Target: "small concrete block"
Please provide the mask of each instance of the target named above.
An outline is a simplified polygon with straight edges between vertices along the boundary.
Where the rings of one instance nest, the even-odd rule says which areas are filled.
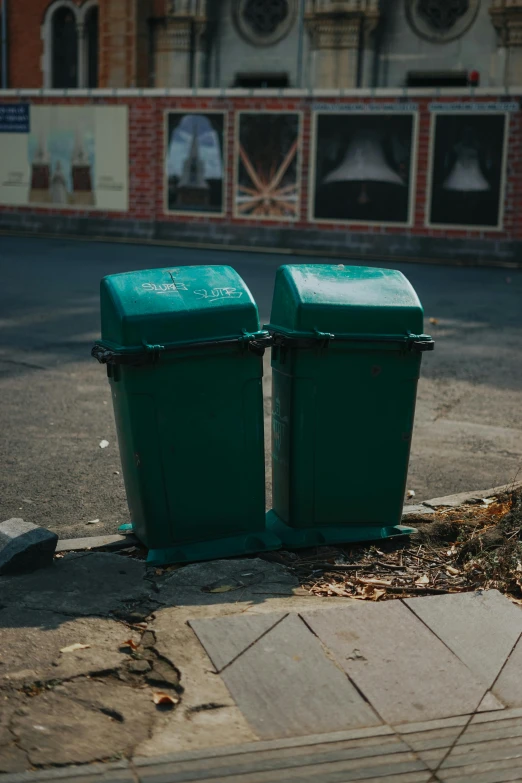
[[[112,535],[85,537],[73,539],[63,539],[57,542],[56,552],[91,550],[101,548],[109,549],[113,551],[132,547],[139,543],[138,539],[131,535],[116,535]]]
[[[403,507],[402,518],[413,516],[423,516],[428,515],[435,514],[435,509],[421,504],[416,505],[408,505]]]
[[[0,523],[0,574],[9,574],[32,571],[52,564],[58,539],[57,535],[44,528],[35,525],[20,518],[13,518]]]

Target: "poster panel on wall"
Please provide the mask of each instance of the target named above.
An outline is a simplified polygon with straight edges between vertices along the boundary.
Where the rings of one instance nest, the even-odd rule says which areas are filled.
[[[235,213],[237,217],[288,220],[297,219],[299,211],[299,151],[300,115],[296,113],[262,112],[253,113],[241,112],[238,116],[235,198]]]
[[[505,154],[506,114],[435,113],[432,126],[429,208],[429,225],[500,228],[502,221],[503,186],[505,166]]]
[[[166,191],[166,211],[188,213],[211,213],[220,215],[224,214],[224,156],[225,112],[179,112],[167,112]]]
[[[128,129],[127,106],[87,106],[39,105],[28,107],[28,123],[12,133],[4,123],[0,124],[0,204],[11,205],[110,211],[126,211],[128,207]]]
[[[315,127],[314,184],[312,191],[311,217],[315,220],[364,223],[407,224],[411,221],[412,182],[413,176],[415,132],[415,114],[411,113],[317,113]]]

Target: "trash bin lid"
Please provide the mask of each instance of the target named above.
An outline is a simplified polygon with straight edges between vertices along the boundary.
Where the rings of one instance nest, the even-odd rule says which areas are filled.
[[[281,266],[277,273],[271,315],[271,322],[266,328],[272,331],[290,335],[312,336],[319,333],[328,333],[334,336],[351,335],[389,336],[394,335],[420,334],[423,329],[423,309],[415,291],[404,275],[398,271],[371,267],[336,265],[303,264]]]
[[[185,344],[231,338],[260,331],[256,303],[241,277],[229,266],[174,266],[161,269],[143,270],[106,276],[101,282],[101,320],[102,344],[115,349],[143,350],[143,345],[166,345]]]

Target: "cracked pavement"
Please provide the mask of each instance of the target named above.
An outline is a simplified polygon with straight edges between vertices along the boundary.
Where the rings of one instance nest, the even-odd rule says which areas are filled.
[[[0,773],[17,772],[32,768],[114,760],[255,740],[255,736],[188,625],[188,619],[300,609],[324,605],[324,599],[295,595],[295,580],[282,566],[255,558],[196,564],[170,573],[148,568],[144,562],[117,554],[88,552],[56,558],[52,567],[24,575],[0,577]],[[153,693],[168,693],[178,702],[169,709],[154,704]],[[84,647],[66,652],[72,644]],[[211,592],[225,586],[226,592]]]
[[[0,578],[0,773],[7,773],[10,783],[21,783],[17,773],[32,770],[41,779],[124,781],[222,779],[218,774],[235,778],[257,769],[263,780],[273,779],[269,770],[296,768],[292,780],[308,779],[314,767],[319,775],[337,764],[358,770],[361,763],[368,778],[381,781],[380,773],[422,772],[419,780],[452,783],[443,770],[485,760],[517,767],[522,729],[522,691],[519,674],[522,651],[522,611],[494,590],[378,603],[316,597],[302,591],[284,566],[257,558],[215,561],[170,570],[156,569],[122,554],[88,552],[57,557],[52,567],[31,574]],[[171,696],[171,705],[156,705],[153,696],[159,692]],[[327,779],[340,780],[341,767]],[[480,722],[488,722],[482,736]]]

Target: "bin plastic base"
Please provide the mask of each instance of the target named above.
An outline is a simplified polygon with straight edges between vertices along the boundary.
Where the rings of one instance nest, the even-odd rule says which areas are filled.
[[[154,565],[162,565],[219,559],[281,549],[281,540],[270,531],[261,531],[261,532],[218,539],[197,543],[189,543],[167,548],[149,549],[147,563]]]
[[[266,520],[267,528],[280,539],[284,547],[293,548],[302,548],[333,544],[372,541],[409,535],[418,531],[414,528],[401,525],[391,526],[375,526],[363,525],[359,526],[308,528],[296,528],[289,526],[281,520],[275,512],[272,510],[267,513]]]

